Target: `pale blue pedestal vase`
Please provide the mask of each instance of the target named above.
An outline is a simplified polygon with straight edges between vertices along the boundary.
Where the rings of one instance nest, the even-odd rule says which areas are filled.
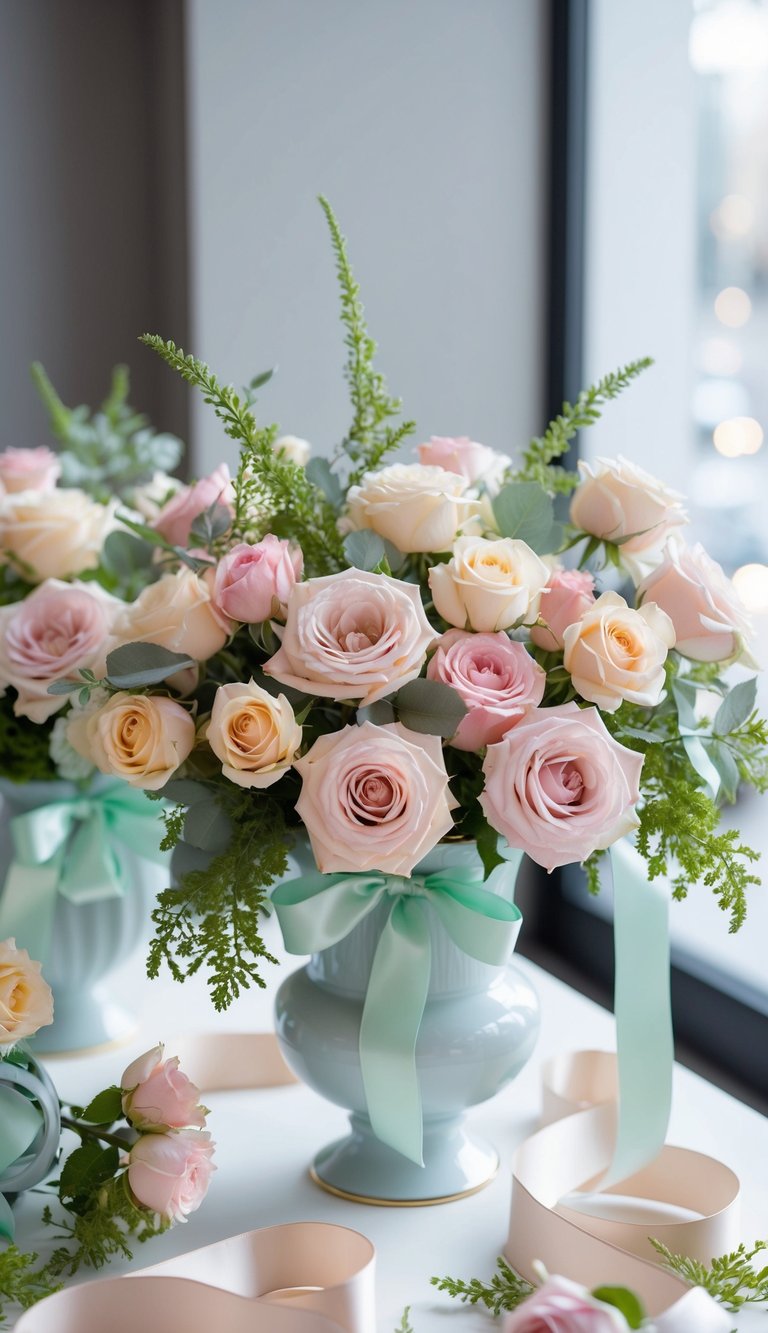
[[[329,1100],[350,1110],[351,1133],[321,1150],[313,1162],[312,1179],[329,1191],[364,1203],[409,1206],[449,1201],[479,1190],[495,1176],[499,1158],[495,1148],[465,1126],[466,1109],[492,1097],[521,1070],[533,1051],[539,1027],[538,999],[526,977],[512,965],[499,968],[480,963],[461,951],[448,935],[428,902],[424,904],[431,936],[432,960],[429,992],[416,1047],[416,1063],[423,1107],[424,1166],[419,1166],[377,1139],[368,1118],[359,1057],[360,1025],[372,962],[389,906],[384,902],[337,944],[312,956],[310,963],[285,979],[276,996],[276,1030],[285,1059],[299,1078]],[[474,844],[446,842],[433,849],[413,873],[426,874],[452,866],[480,864]],[[510,850],[507,864],[497,869],[484,887],[509,899],[522,854]]]

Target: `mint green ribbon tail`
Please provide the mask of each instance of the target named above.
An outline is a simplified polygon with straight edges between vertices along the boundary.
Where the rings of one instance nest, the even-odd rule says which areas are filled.
[[[423,1166],[423,1126],[421,1096],[416,1065],[416,1044],[429,990],[431,967],[431,940],[425,905],[430,905],[457,948],[485,964],[500,966],[507,962],[515,946],[522,919],[517,907],[483,888],[471,873],[455,868],[409,879],[375,872],[331,875],[309,874],[277,886],[272,898],[288,952],[301,955],[320,951],[340,941],[387,898],[393,899],[374,957],[363,1010],[359,1042],[360,1061],[368,1113],[374,1132],[380,1140],[417,1164]]]
[[[159,850],[163,831],[159,806],[148,801],[143,792],[120,782],[100,792],[56,801],[13,817],[9,824],[15,855],[0,894],[0,939],[12,936],[36,959],[45,963],[48,956],[58,895],[77,905],[121,896],[127,891],[126,875],[119,851],[119,844],[148,859],[162,863],[165,855]]]
[[[32,1144],[40,1131],[42,1121],[40,1113],[33,1103],[13,1088],[0,1086],[0,1176],[21,1157]],[[14,1223],[12,1210],[4,1196],[0,1193],[0,1236],[12,1241],[14,1234]]]

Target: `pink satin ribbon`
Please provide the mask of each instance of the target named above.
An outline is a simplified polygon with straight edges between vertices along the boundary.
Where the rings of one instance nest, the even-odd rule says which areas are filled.
[[[732,1321],[710,1297],[660,1268],[647,1236],[654,1235],[673,1251],[708,1263],[712,1257],[734,1249],[739,1240],[739,1179],[724,1164],[701,1153],[666,1145],[654,1162],[626,1180],[600,1192],[599,1183],[611,1161],[616,1133],[616,1056],[588,1050],[557,1058],[543,1067],[544,1127],[522,1144],[515,1158],[510,1229],[504,1254],[515,1269],[532,1280],[534,1260],[541,1261],[547,1269],[589,1286],[622,1284],[638,1292],[661,1333],[730,1333]]]

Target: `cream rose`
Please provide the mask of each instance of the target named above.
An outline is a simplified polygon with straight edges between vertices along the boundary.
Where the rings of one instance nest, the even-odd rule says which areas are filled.
[[[175,652],[185,653],[199,662],[207,660],[223,647],[229,635],[229,623],[215,610],[208,581],[186,567],[176,572],[164,575],[156,582],[147,586],[138,597],[116,620],[109,645],[110,649],[131,642],[153,642]]]
[[[0,492],[14,493],[31,490],[38,491],[51,491],[56,485],[61,473],[61,465],[55,453],[47,447],[21,448],[10,446],[0,453]]]
[[[464,497],[468,482],[464,476],[433,466],[395,464],[379,471],[365,474],[360,485],[351,487],[348,496],[348,517],[353,529],[369,528],[391,542],[403,553],[450,551],[458,533],[479,510],[478,502]]]
[[[267,787],[279,780],[291,765],[302,738],[302,729],[296,722],[292,706],[282,694],[275,698],[251,680],[248,684],[231,683],[218,687],[206,733],[206,739],[222,765],[222,774],[241,787]]]
[[[64,579],[96,567],[106,536],[117,526],[113,505],[104,506],[93,501],[85,492],[75,489],[45,491],[26,491],[5,495],[0,502],[0,549],[11,563],[17,563],[20,572],[39,583],[49,578]]]
[[[358,699],[369,705],[419,675],[428,649],[437,637],[426,618],[417,586],[382,575],[350,568],[340,573],[295,584],[289,595],[285,628],[275,627],[281,639],[281,649],[264,665],[264,671],[284,684],[313,695],[335,699]]]
[[[68,740],[76,751],[90,760],[102,772],[125,780],[129,785],[146,790],[158,790],[166,783],[191,752],[195,742],[195,724],[189,712],[180,704],[165,696],[133,695],[120,691],[94,712],[73,716],[68,729]]]
[[[624,598],[614,592],[605,592],[579,621],[564,630],[564,665],[578,694],[607,712],[615,712],[624,700],[648,707],[656,705],[660,700],[665,684],[664,666],[668,652],[675,644],[674,626],[668,615],[652,602],[637,609],[630,608]]]
[[[51,989],[42,977],[40,963],[32,960],[26,950],[17,948],[13,938],[0,942],[0,1055],[19,1040],[33,1036],[41,1027],[48,1025],[53,1021],[53,1001]]]
[[[681,502],[683,497],[637,466],[619,456],[615,459],[598,458],[592,465],[581,460],[578,465],[582,480],[572,499],[570,513],[572,523],[586,533],[613,542],[621,541],[621,559],[635,580],[653,564],[671,531],[689,520]]]
[[[665,548],[663,561],[638,588],[638,601],[653,601],[671,618],[676,634],[676,648],[684,656],[696,661],[725,662],[740,660],[749,666],[757,666],[749,650],[754,630],[733,585],[719,565],[711,559],[699,543],[689,549],[679,541],[671,540]]]
[[[311,446],[307,440],[291,435],[285,435],[278,438],[273,445],[273,450],[276,455],[282,457],[300,467],[304,467],[309,460],[311,453]]]
[[[479,537],[462,537],[455,543],[452,559],[429,570],[429,584],[436,610],[453,627],[491,633],[514,625],[535,623],[539,613],[540,596],[548,581],[549,569],[524,541],[508,538],[490,539]]]
[[[296,808],[307,830],[319,871],[324,872],[377,870],[406,877],[433,846],[454,826],[451,811],[457,803],[450,794],[440,738],[414,733],[398,722],[380,727],[368,722],[319,737],[307,754],[294,763],[303,780],[302,792]]]

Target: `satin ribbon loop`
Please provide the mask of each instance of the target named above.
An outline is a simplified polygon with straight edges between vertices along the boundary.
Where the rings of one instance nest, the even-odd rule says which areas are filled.
[[[311,873],[279,885],[272,895],[287,951],[297,954],[316,953],[340,941],[384,901],[391,903],[374,955],[361,1021],[359,1052],[369,1118],[377,1138],[419,1165],[423,1165],[423,1119],[416,1060],[416,1046],[431,981],[431,933],[425,908],[430,905],[456,947],[478,961],[501,967],[512,953],[522,920],[518,907],[484,888],[475,871],[452,868],[410,878],[376,873],[326,875]]]
[[[40,1113],[32,1101],[14,1088],[0,1086],[0,1186],[4,1174],[31,1146],[40,1131],[42,1121]],[[0,1192],[0,1236],[12,1242],[14,1235],[14,1224],[12,1211],[4,1195]]]

